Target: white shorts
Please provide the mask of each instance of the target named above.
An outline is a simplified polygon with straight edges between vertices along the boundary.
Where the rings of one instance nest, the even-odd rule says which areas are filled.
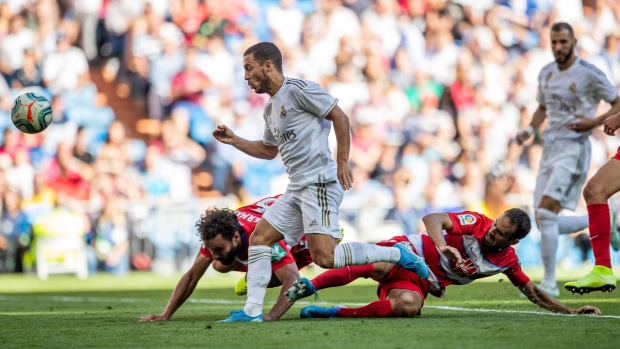
[[[313,233],[330,235],[337,239],[341,238],[338,220],[338,211],[343,198],[344,192],[338,181],[330,183],[320,183],[309,185],[300,190],[294,191],[287,191],[271,206],[267,209],[263,216],[266,220],[284,236],[285,242],[289,245],[297,244],[305,234]]]
[[[588,170],[590,165],[591,147],[588,140],[579,141],[577,140],[559,140],[552,142],[546,142],[543,148],[543,152],[539,172],[537,178],[534,197],[534,204],[537,208],[543,195],[547,196],[559,202],[563,208],[574,210],[577,206],[581,193],[587,177]]]

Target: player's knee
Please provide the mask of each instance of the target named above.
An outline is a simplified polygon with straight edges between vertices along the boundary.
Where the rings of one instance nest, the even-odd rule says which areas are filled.
[[[322,268],[329,269],[334,268],[334,263],[333,252],[331,255],[323,254],[319,254],[315,257],[313,254],[313,262],[318,266]]]
[[[397,298],[392,300],[392,305],[394,313],[401,317],[408,317],[410,318],[418,315],[422,306],[421,296],[416,297],[417,293],[413,292],[407,292],[402,294]]]
[[[249,238],[249,242],[250,246],[261,246],[259,245],[267,246],[271,246],[277,242],[282,239],[282,236],[279,232],[269,225],[270,226],[257,226],[254,231]]]
[[[600,184],[589,181],[584,188],[583,195],[585,200],[587,204],[594,203],[606,202],[608,198],[607,198],[603,192],[603,189]]]

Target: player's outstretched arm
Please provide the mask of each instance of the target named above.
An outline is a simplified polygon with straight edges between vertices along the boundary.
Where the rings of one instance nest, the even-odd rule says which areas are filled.
[[[332,121],[337,142],[337,158],[336,156],[338,177],[343,190],[351,189],[353,181],[352,171],[348,161],[349,161],[350,147],[350,126],[348,117],[337,104],[330,111],[325,118],[328,120]]]
[[[152,314],[139,319],[140,322],[156,321],[167,321],[180,308],[193,292],[199,280],[204,274],[211,263],[213,259],[205,257],[199,252],[195,261],[191,268],[183,275],[172,294],[162,314],[160,315]]]
[[[274,159],[278,153],[278,148],[275,146],[270,146],[263,143],[263,141],[249,141],[234,134],[234,132],[224,125],[218,125],[213,132],[213,136],[219,141],[225,144],[229,144],[243,152],[253,157],[269,160]]]
[[[276,302],[268,314],[263,319],[268,321],[279,319],[294,303],[288,301],[284,294],[300,276],[298,269],[295,263],[289,263],[278,269],[274,272],[276,276],[282,284],[281,291]]]
[[[522,293],[533,303],[543,308],[553,312],[568,314],[601,314],[601,312],[598,308],[587,305],[576,310],[569,307],[560,302],[559,301],[542,290],[532,282],[529,282],[524,286],[519,287]]]
[[[616,96],[616,99],[611,102],[611,109],[606,113],[594,118],[589,118],[582,115],[574,115],[578,120],[567,125],[567,127],[577,132],[584,132],[599,126],[604,123],[604,121],[616,113],[620,112],[620,98]]]
[[[546,118],[546,107],[540,104],[537,109],[534,113],[532,119],[530,123],[525,129],[518,131],[516,138],[518,144],[521,145],[528,140],[536,129],[539,128]]]

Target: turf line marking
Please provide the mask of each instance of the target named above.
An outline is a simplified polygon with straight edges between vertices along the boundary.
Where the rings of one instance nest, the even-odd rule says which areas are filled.
[[[21,299],[26,300],[54,301],[63,302],[96,302],[139,303],[152,303],[157,302],[151,299],[125,298],[84,297],[62,296],[38,297],[10,296],[0,295],[0,300],[4,301],[17,300]],[[434,306],[428,305],[423,307],[426,308],[451,311],[468,312],[497,313],[521,314],[530,315],[563,316],[575,317],[579,315],[568,314],[564,314],[549,312],[510,310],[459,307],[449,306]],[[246,303],[242,300],[208,299],[197,299],[191,298],[186,301],[188,303],[209,304],[232,305],[242,305]],[[333,305],[333,302],[313,301],[297,301],[296,305]],[[620,319],[620,316],[614,315],[587,315],[585,316],[596,318],[601,318]],[[352,306],[363,306],[369,303],[355,303],[343,302]]]
[[[568,316],[572,317],[577,316],[585,316],[583,315],[571,314],[565,314],[550,312],[527,311],[515,310],[486,309],[480,308],[467,308],[448,306],[424,306],[424,308],[430,308],[443,310],[462,311],[480,312],[489,313],[502,313],[525,314],[539,315],[558,316]],[[605,318],[620,319],[620,316],[612,315],[585,315],[590,317],[601,318]]]

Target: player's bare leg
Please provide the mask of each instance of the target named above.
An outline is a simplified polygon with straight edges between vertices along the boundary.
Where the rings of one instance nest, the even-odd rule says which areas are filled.
[[[254,231],[250,237],[250,245],[248,249],[247,296],[246,304],[243,310],[233,314],[228,318],[221,322],[257,322],[262,321],[262,308],[267,286],[272,276],[271,257],[272,250],[271,246],[283,238],[283,235],[279,232],[267,221],[261,218],[257,224]]]
[[[420,311],[423,305],[423,297],[420,293],[409,290],[401,289],[393,289],[389,291],[387,298],[390,302],[392,307],[393,312],[399,317],[413,317],[420,314]]]
[[[544,267],[544,275],[540,287],[552,296],[558,296],[559,292],[556,279],[556,258],[559,236],[558,223],[558,213],[561,209],[561,204],[556,200],[548,196],[542,196],[536,212],[536,221],[541,234],[541,251]]]
[[[590,239],[595,259],[595,267],[590,273],[578,281],[565,283],[565,288],[573,293],[577,292],[581,294],[599,290],[604,292],[614,290],[616,286],[616,281],[611,266],[610,252],[609,248],[610,244],[611,226],[609,207],[607,201],[611,196],[620,190],[620,161],[614,158],[609,161],[602,167],[597,172],[588,182],[584,189],[584,198],[587,204],[590,222]]]
[[[361,318],[375,318],[398,317],[413,317],[419,314],[423,304],[423,297],[420,293],[404,289],[391,289],[386,299],[375,301],[365,306],[357,308],[334,307],[330,308],[315,306],[304,307],[299,314],[303,318],[321,318],[338,317]]]

